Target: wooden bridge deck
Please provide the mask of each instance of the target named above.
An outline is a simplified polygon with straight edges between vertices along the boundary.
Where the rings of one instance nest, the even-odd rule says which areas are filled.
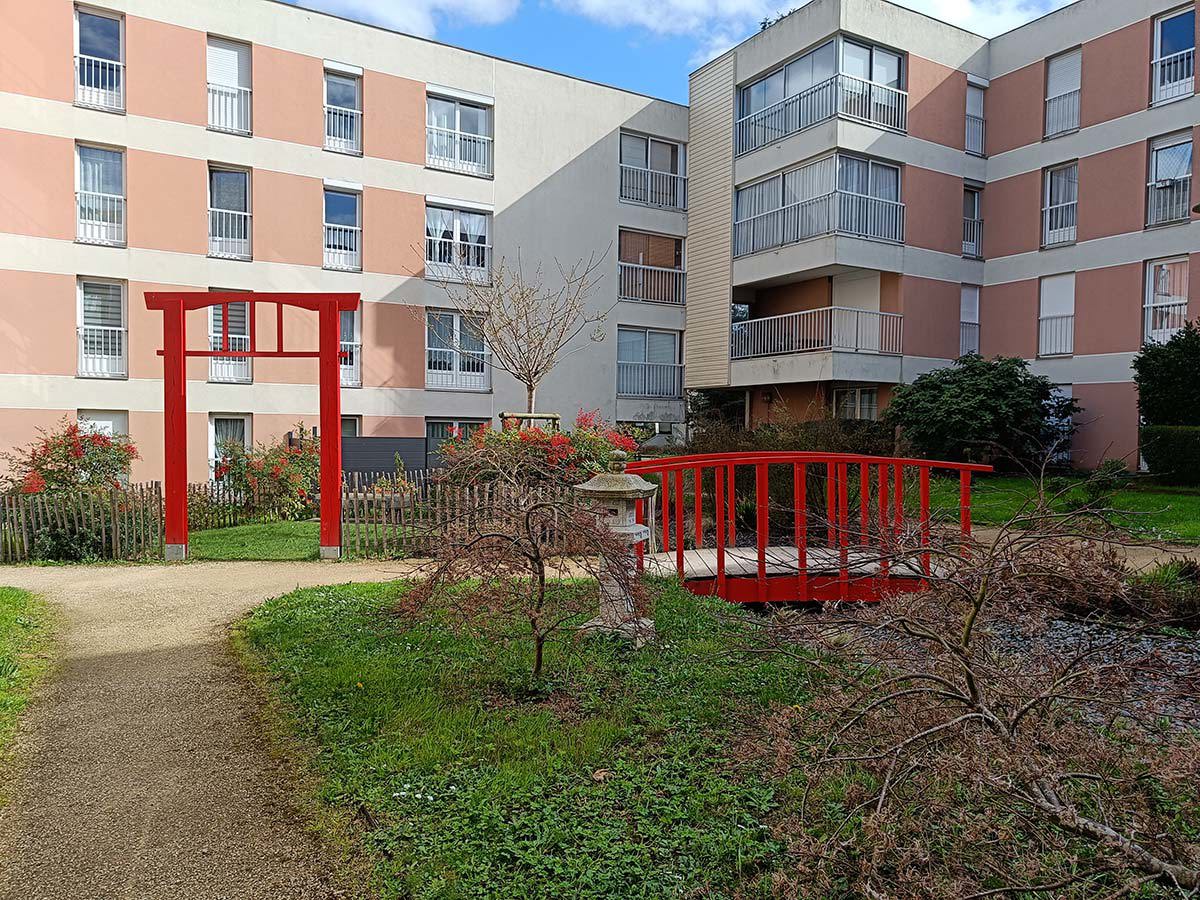
[[[712,579],[718,576],[718,561],[716,548],[683,550],[683,580]],[[764,553],[765,577],[797,576],[799,572],[798,553],[796,546],[767,546]],[[732,547],[725,550],[725,576],[729,578],[756,578],[758,574],[758,549],[754,547]],[[837,548],[809,547],[806,553],[807,571],[810,576],[838,576],[841,571],[841,554]],[[883,575],[883,565],[878,551],[850,549],[847,554],[847,575],[854,579]],[[679,575],[676,552],[659,552],[645,556],[645,572],[657,576],[674,576]],[[909,561],[888,560],[888,574],[894,577],[922,577],[920,559]]]

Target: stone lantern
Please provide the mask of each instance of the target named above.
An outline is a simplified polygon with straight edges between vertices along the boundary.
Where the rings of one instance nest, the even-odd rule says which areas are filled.
[[[604,514],[602,521],[619,540],[628,546],[631,558],[637,546],[650,538],[649,527],[636,521],[636,505],[638,500],[647,500],[656,494],[657,487],[639,476],[625,472],[627,455],[621,451],[613,451],[610,456],[609,472],[595,474],[589,481],[573,488],[579,496],[599,507]],[[654,638],[654,626],[651,620],[637,617],[632,598],[619,581],[607,571],[608,562],[602,562],[599,591],[600,615],[581,626],[583,630],[617,635],[630,639],[638,648]]]

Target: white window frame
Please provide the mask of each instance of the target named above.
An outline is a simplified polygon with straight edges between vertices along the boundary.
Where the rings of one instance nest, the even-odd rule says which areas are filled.
[[[967,87],[967,93],[965,114],[966,128],[966,142],[965,152],[973,156],[986,157],[986,101],[987,89],[979,85],[969,83]],[[978,118],[979,146],[978,150],[970,148],[973,120]],[[978,96],[980,113],[976,116],[971,110],[971,100],[972,96]]]
[[[77,409],[75,419],[84,433],[97,433],[112,437],[120,435],[129,436],[129,410],[103,409],[92,408],[88,409]]]
[[[248,136],[253,133],[253,43],[210,33],[206,35],[206,74],[208,94],[208,129],[221,132]],[[240,83],[244,78],[239,65],[239,85],[230,85],[213,82],[208,57],[209,48],[213,42],[247,48],[247,70],[244,74],[245,85]],[[244,102],[245,106],[244,121],[233,125],[224,125],[214,121],[214,109],[219,108],[220,104],[238,106]],[[226,97],[221,96],[222,91],[226,92]]]
[[[239,420],[244,421],[244,446],[249,450],[253,445],[253,436],[252,432],[253,414],[249,413],[223,412],[209,413],[208,422],[208,457],[210,477],[215,467],[216,461],[216,445],[215,424],[218,419]]]
[[[84,304],[85,284],[100,284],[118,287],[120,292],[121,332],[121,345],[122,349],[121,360],[115,371],[109,372],[94,372],[84,373],[80,371],[81,367],[77,366],[77,377],[120,379],[127,379],[129,366],[128,290],[127,281],[102,277],[78,276],[76,282],[77,351],[82,358],[82,329],[86,327],[100,327],[84,325]]]
[[[1153,56],[1151,66],[1151,105],[1155,106],[1193,97],[1195,87],[1195,66],[1196,48],[1195,33],[1193,29],[1192,63],[1190,67],[1193,73],[1190,79],[1180,79],[1169,83],[1168,90],[1160,91],[1158,71],[1163,60],[1162,51],[1162,23],[1196,10],[1195,6],[1178,8],[1155,17],[1153,23]]]
[[[427,198],[424,220],[425,239],[424,270],[426,279],[437,281],[459,281],[467,278],[473,283],[490,281],[493,243],[494,239],[494,212],[490,209],[474,208],[449,202],[434,202],[432,198]],[[431,208],[453,214],[453,225],[452,252],[456,252],[458,247],[471,247],[474,254],[481,246],[484,250],[484,265],[480,267],[431,259],[431,241],[443,241],[443,237],[433,238],[428,234],[428,213]],[[467,240],[462,221],[463,214],[481,216],[485,219],[486,242],[482,245]]]
[[[1059,357],[1072,356],[1074,352],[1074,336],[1078,285],[1075,271],[1044,276],[1039,279],[1038,314],[1038,339],[1037,356],[1042,357]],[[1071,280],[1070,313],[1059,312],[1047,316],[1046,304],[1048,284],[1067,284],[1067,279]]]
[[[363,78],[361,74],[352,74],[347,71],[340,71],[326,66],[323,72],[322,86],[323,90],[323,110],[324,150],[355,156],[363,156],[364,146],[364,121]],[[348,107],[330,103],[328,90],[331,77],[353,81],[355,89],[355,107]],[[329,110],[338,110],[351,121],[355,122],[356,140],[352,141],[329,134]]]
[[[341,432],[340,437],[361,437],[363,428],[362,415],[349,415],[343,414],[340,418]],[[354,434],[348,436],[345,432],[345,426],[348,422],[352,422],[354,426]]]
[[[253,170],[238,166],[209,162],[206,180],[206,189],[209,217],[208,243],[209,247],[208,255],[214,257],[247,261],[253,259],[253,213],[252,209],[253,197]],[[219,209],[213,205],[212,186],[212,172],[224,172],[240,174],[246,178],[246,209],[243,211]],[[230,252],[214,252],[213,235],[213,224],[221,219],[220,213],[242,213],[246,221],[246,240],[245,253],[232,252],[232,244]]]
[[[834,417],[847,421],[879,421],[878,387],[866,385],[856,385],[836,388],[832,392],[832,412]],[[854,397],[854,415],[847,417],[840,416],[842,398],[851,393]],[[874,399],[872,405],[873,415],[864,417],[864,395],[872,395]]]
[[[247,384],[253,383],[253,357],[209,357],[209,382],[216,383]],[[244,334],[237,334],[231,329],[229,333],[231,351],[249,350],[251,325],[250,318],[254,313],[248,298],[244,301],[232,301],[246,304],[246,329]],[[207,314],[207,322],[210,350],[221,350],[222,330],[216,328],[216,312],[221,306],[209,306]],[[210,288],[210,292],[223,292],[241,293],[244,291],[229,289]]]
[[[960,339],[959,356],[963,355],[968,352],[980,352],[980,320],[981,286],[972,284],[962,284],[960,290]]]
[[[1076,243],[1078,233],[1078,211],[1080,188],[1078,160],[1069,162],[1046,168],[1043,172],[1043,187],[1042,246],[1049,247]],[[1053,209],[1064,209],[1073,206],[1073,224],[1055,229],[1051,227],[1053,217],[1051,210],[1052,183],[1054,173],[1074,169],[1075,200],[1057,204]],[[1052,233],[1062,236],[1057,239],[1051,239]]]
[[[487,393],[492,391],[491,351],[481,334],[480,336],[483,347],[479,353],[462,351],[463,318],[472,318],[452,309],[426,307],[424,323],[424,350],[425,386],[427,390],[444,390]],[[432,315],[451,316],[453,325],[449,347],[436,347],[430,345],[430,319]],[[450,368],[430,368],[430,353],[449,354]],[[478,372],[462,367],[463,356],[479,360],[481,368]]]
[[[322,203],[323,268],[341,271],[362,271],[364,250],[363,207],[363,193],[361,189],[337,186],[327,183],[323,186]],[[328,222],[326,214],[326,196],[329,193],[355,197],[355,226],[349,226]],[[352,251],[339,248],[330,248],[329,243],[329,228],[349,229],[356,237],[355,261],[345,257],[345,265],[342,261],[343,257]]]
[[[1044,121],[1043,136],[1046,139],[1073,133],[1079,130],[1081,122],[1082,58],[1082,47],[1076,47],[1053,55],[1045,59]],[[1076,88],[1051,95],[1050,74],[1054,62],[1072,57],[1077,58],[1080,75]]]
[[[1144,343],[1164,343],[1178,331],[1188,319],[1188,311],[1190,300],[1190,260],[1187,254],[1149,260],[1146,265],[1143,306],[1143,331],[1142,338]],[[1183,302],[1160,302],[1155,299],[1160,296],[1156,291],[1155,267],[1173,263],[1182,263],[1185,276],[1188,282],[1181,296],[1170,295],[1171,300]],[[1179,306],[1183,307],[1178,326],[1154,329],[1152,326],[1156,311]]]
[[[75,71],[73,88],[74,104],[87,108],[120,113],[125,111],[127,102],[126,91],[126,25],[124,13],[79,3],[73,5],[73,31],[74,55],[77,62],[81,55],[80,46],[81,31],[79,18],[81,13],[114,20],[118,22],[119,44],[118,58],[115,62],[119,69],[121,82],[119,104],[92,103],[80,99],[79,71]]]
[[[340,311],[339,316],[339,349],[351,353],[351,357],[347,360],[342,360],[339,356],[339,369],[341,386],[347,388],[362,388],[362,353],[363,349],[362,334],[362,303],[352,311]],[[352,333],[350,341],[346,341],[342,336],[342,318],[348,314],[352,317]],[[347,348],[347,344],[353,345]]]
[[[128,157],[127,148],[88,141],[75,141],[74,187],[76,195],[76,241],[82,243],[123,247],[127,245],[128,235]],[[79,211],[82,177],[82,157],[80,150],[85,148],[119,153],[121,161],[121,195],[100,194],[111,198],[119,195],[121,215],[120,232],[119,238],[114,240],[80,237],[79,232],[80,218]]]
[[[1190,130],[1152,138],[1149,145],[1148,158],[1147,227],[1190,222],[1193,203],[1191,185],[1195,162],[1195,148],[1193,132]],[[1192,163],[1186,174],[1176,179],[1157,179],[1157,153],[1186,144],[1191,146]],[[1154,220],[1152,213],[1154,206],[1153,198],[1156,190],[1175,189],[1180,182],[1185,182],[1186,198],[1183,203],[1178,203],[1178,216]],[[1170,206],[1170,199],[1165,205]]]
[[[480,177],[489,178],[494,176],[494,140],[495,118],[494,105],[478,100],[470,100],[430,90],[426,93],[427,167]],[[430,101],[434,100],[454,105],[454,126],[448,130],[454,152],[454,157],[433,152],[442,143],[430,133],[437,127],[430,123]],[[486,127],[484,135],[463,131],[461,126],[462,110],[464,106],[483,111],[486,121]],[[480,145],[484,159],[483,163],[463,159],[463,144],[476,140]]]

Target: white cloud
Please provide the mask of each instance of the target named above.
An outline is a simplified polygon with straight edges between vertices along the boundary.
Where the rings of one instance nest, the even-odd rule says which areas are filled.
[[[518,9],[521,0],[290,0],[307,7],[421,36],[433,36],[436,32],[439,21],[453,17],[457,21],[486,25],[497,24],[511,17]]]

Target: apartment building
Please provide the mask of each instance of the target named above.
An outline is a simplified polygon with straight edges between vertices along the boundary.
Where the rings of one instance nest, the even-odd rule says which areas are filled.
[[[687,387],[744,389],[750,422],[825,414],[874,419],[887,405],[892,389],[971,351],[1024,357],[1083,406],[1072,456],[1084,466],[1108,456],[1137,461],[1138,419],[1130,362],[1145,341],[1163,341],[1200,310],[1200,230],[1192,184],[1200,107],[1195,80],[1195,6],[1170,0],[1081,0],[991,41],[882,0],[812,0],[802,8],[692,73],[690,87]]]
[[[444,280],[487,277],[499,259],[554,280],[558,264],[603,257],[602,276],[590,309],[607,313],[603,342],[583,341],[540,390],[539,407],[571,418],[583,407],[623,422],[664,423],[682,421],[687,182],[686,107],[268,0],[109,0],[93,6],[62,0],[2,2],[9,43],[0,62],[0,294],[0,449],[24,443],[68,414],[94,427],[133,435],[143,458],[134,468],[134,479],[162,477],[162,319],[144,308],[146,290],[358,291],[364,303],[342,322],[343,434],[400,438],[431,452],[452,427],[494,421],[502,410],[524,408],[524,389],[494,369],[475,326],[449,309]],[[217,358],[188,360],[189,478],[203,480],[220,440],[266,441],[317,415],[315,360]],[[233,306],[188,315],[189,348],[245,349],[252,331],[271,345],[275,310]],[[316,347],[316,318],[290,309],[284,317],[289,347]]]

